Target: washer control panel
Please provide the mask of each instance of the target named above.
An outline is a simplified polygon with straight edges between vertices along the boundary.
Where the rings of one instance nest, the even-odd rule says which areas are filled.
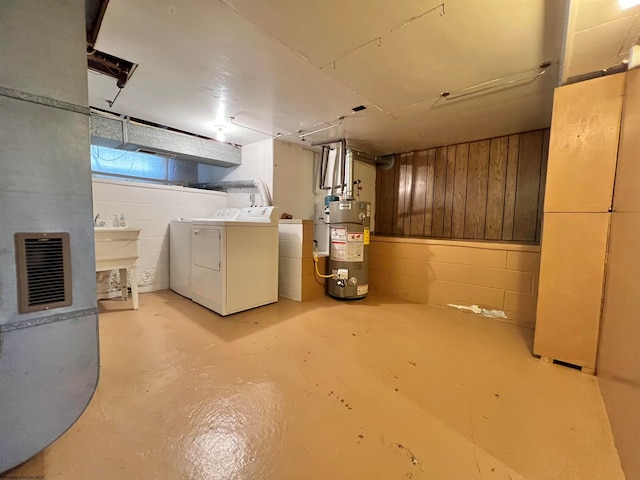
[[[214,214],[212,218],[218,220],[236,220],[239,214],[240,209],[236,208],[219,208]]]
[[[241,209],[235,220],[247,222],[255,222],[276,223],[278,222],[277,211],[277,207],[273,206],[268,206],[266,207],[246,207]]]

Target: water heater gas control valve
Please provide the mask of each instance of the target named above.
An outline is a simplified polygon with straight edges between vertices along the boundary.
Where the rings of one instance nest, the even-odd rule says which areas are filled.
[[[336,278],[341,280],[345,280],[348,279],[349,275],[348,274],[348,269],[338,269]]]

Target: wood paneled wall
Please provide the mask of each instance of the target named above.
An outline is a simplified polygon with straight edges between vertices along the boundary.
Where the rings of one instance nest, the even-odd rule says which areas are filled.
[[[540,236],[549,140],[549,129],[407,153],[397,155],[394,167],[388,171],[378,167],[376,185],[376,233],[402,236],[507,241],[540,242]]]

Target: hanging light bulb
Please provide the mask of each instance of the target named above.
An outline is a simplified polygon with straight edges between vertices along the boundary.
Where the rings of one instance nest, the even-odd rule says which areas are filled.
[[[216,129],[215,139],[220,142],[224,142],[226,138],[224,133],[225,127],[224,125],[216,125],[215,129]]]

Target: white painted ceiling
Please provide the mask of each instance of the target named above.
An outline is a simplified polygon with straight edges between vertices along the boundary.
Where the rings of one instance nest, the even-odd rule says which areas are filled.
[[[621,8],[619,0],[572,0],[568,20],[566,52],[566,60],[562,75],[563,80],[586,73],[609,68],[627,59],[631,46],[637,44],[640,36],[640,6],[625,9]]]
[[[212,124],[226,123],[226,140],[243,146],[282,132],[284,140],[301,142],[298,131],[308,132],[336,125],[320,133],[305,136],[307,142],[346,137],[352,145],[374,154],[395,153],[541,128],[550,124],[553,89],[558,83],[567,4],[562,0],[445,0],[444,4],[431,0],[110,0],[95,47],[99,50],[126,59],[139,65],[110,111],[213,138]],[[567,59],[563,73],[592,67],[582,46],[592,28],[606,28],[608,23],[595,27],[588,19],[604,15],[627,28],[624,35],[637,24],[637,14],[621,16],[615,0],[580,0],[578,12],[571,6],[573,57]],[[115,97],[118,90],[113,79],[89,71],[90,105],[109,110],[107,102]],[[444,90],[452,93],[500,78],[490,89],[448,102],[439,96]],[[544,61],[553,62],[544,74],[527,80],[522,79],[541,71],[537,67]],[[230,124],[230,115],[240,124],[265,133],[260,133]],[[353,114],[352,107],[366,105],[366,110]],[[599,8],[606,3],[618,9]]]

